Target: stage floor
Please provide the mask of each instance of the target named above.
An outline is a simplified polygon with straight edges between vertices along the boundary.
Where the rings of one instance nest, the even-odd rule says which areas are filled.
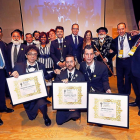
[[[129,107],[130,111],[129,116],[130,116],[129,121],[130,119],[129,126],[131,128],[127,129],[122,128],[107,126],[99,127],[94,125],[88,124],[87,123],[87,117],[86,112],[82,112],[81,115],[81,123],[80,120],[74,121],[70,121],[60,126],[57,125],[55,119],[56,121],[56,111],[52,110],[52,106],[50,104],[48,107],[48,114],[52,122],[51,126],[48,127],[44,125],[44,121],[40,112],[39,113],[36,119],[32,121],[29,120],[23,108],[23,105],[18,105],[13,107],[14,111],[13,113],[2,113],[0,114],[2,119],[4,123],[0,128],[0,140],[6,140],[4,139],[13,140],[29,140],[27,139],[34,140],[91,140],[109,140],[107,139],[114,140],[139,140],[140,138],[140,116],[138,116],[138,108],[136,107]],[[113,93],[117,93],[117,89],[116,78],[112,77],[110,79],[109,78],[110,82],[111,89]],[[132,91],[130,97],[130,102],[135,100],[135,96],[133,90]],[[11,108],[10,101],[11,100],[7,99],[7,106]]]

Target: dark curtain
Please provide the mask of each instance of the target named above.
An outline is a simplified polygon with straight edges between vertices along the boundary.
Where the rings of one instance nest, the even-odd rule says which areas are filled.
[[[138,22],[140,19],[140,0],[132,0],[134,12],[136,21],[137,25],[138,23]]]

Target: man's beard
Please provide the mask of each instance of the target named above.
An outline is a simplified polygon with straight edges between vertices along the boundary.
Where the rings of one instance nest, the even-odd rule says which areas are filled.
[[[12,43],[15,45],[20,45],[22,42],[21,38],[20,40],[13,40],[12,38]]]
[[[97,36],[101,39],[106,37],[106,35],[105,34],[101,34]]]

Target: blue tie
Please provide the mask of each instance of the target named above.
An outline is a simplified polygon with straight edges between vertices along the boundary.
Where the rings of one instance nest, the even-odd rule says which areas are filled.
[[[0,67],[3,67],[4,65],[3,59],[2,58],[2,54],[0,52]]]
[[[73,36],[75,37],[75,47],[77,50],[77,36]]]

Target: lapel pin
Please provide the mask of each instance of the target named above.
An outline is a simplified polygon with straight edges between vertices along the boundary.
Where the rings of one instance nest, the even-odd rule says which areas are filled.
[[[129,40],[131,40],[131,37],[129,35]]]
[[[23,48],[20,49],[23,50]]]
[[[96,77],[96,75],[93,76]]]
[[[66,45],[63,46],[66,47]]]
[[[75,76],[76,77],[78,77],[77,73]]]

